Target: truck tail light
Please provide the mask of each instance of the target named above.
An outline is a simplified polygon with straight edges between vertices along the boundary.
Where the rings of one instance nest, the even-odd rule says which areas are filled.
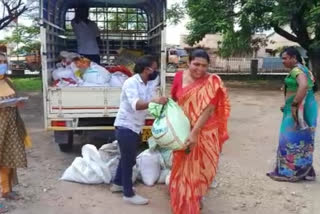
[[[66,127],[67,123],[66,125],[66,121],[51,121],[51,126],[54,127]]]
[[[146,120],[145,121],[145,125],[148,126],[152,126],[154,121],[154,119],[148,119]]]

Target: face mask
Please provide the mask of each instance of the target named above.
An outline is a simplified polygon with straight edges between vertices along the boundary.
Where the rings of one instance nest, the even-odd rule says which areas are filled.
[[[6,74],[8,70],[8,65],[6,64],[0,64],[0,76],[2,76]]]
[[[159,74],[159,72],[157,71],[153,71],[150,75],[149,73],[148,80],[149,81],[151,81],[156,79]]]

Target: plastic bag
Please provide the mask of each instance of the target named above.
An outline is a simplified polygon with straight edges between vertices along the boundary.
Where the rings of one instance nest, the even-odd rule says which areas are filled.
[[[120,156],[117,156],[115,157],[108,161],[110,162],[107,163],[107,167],[108,167],[111,174],[112,179],[113,181],[116,175],[116,172],[119,164],[120,158]]]
[[[76,80],[76,76],[74,74],[73,70],[69,67],[61,67],[57,69],[56,69],[52,72],[52,76],[54,80],[60,80],[64,78],[67,79],[71,79]]]
[[[99,152],[101,158],[103,162],[108,162],[114,158],[116,157],[120,157],[120,151],[118,146],[118,142],[116,141],[113,142],[108,144],[106,144],[100,147]]]
[[[95,63],[92,63],[91,61],[90,67],[84,72],[83,77],[84,82],[94,84],[102,85],[106,84],[110,81],[111,77],[111,74],[103,67]]]
[[[116,72],[111,74],[111,78],[109,84],[112,87],[122,87],[124,83],[128,78],[129,77],[121,72]]]
[[[148,142],[149,150],[153,152],[158,151],[160,154],[160,164],[162,169],[171,169],[172,165],[173,151],[169,149],[165,148],[162,148],[158,146],[153,137],[150,137],[148,140]]]
[[[110,172],[112,178],[111,178],[113,181],[116,175],[116,174],[120,159],[120,152],[119,148],[118,143],[117,141],[113,141],[112,143],[103,145],[99,150],[99,153],[101,158],[106,164]],[[132,181],[134,184],[136,180],[139,173],[139,172],[136,166],[134,166],[133,169]]]
[[[108,167],[101,159],[98,151],[94,145],[88,144],[82,147],[82,157],[77,157],[73,162],[70,167],[68,167],[61,178],[61,180],[65,180],[88,184],[92,184],[109,183],[111,182],[111,174]]]
[[[138,168],[141,174],[142,180],[145,185],[150,186],[154,185],[158,180],[160,176],[161,167],[160,166],[160,154],[157,152],[151,152],[150,150],[146,150],[140,154],[137,158],[137,162]]]
[[[156,143],[162,148],[166,148],[172,150],[179,150],[183,149],[186,141],[189,135],[191,127],[188,119],[185,115],[181,108],[171,99],[169,99],[167,104],[163,106],[159,104],[154,103],[150,103],[148,109],[151,114],[156,118],[153,124],[151,131]]]
[[[157,182],[159,184],[164,184],[166,183],[166,179],[170,172],[170,170],[168,169],[164,169],[162,170],[161,170],[159,178]]]
[[[67,66],[71,64],[73,59],[80,56],[79,54],[72,52],[65,51],[61,51],[60,54],[60,55],[62,58],[61,64],[64,66]]]
[[[165,184],[168,186],[170,184],[171,170],[166,177]]]

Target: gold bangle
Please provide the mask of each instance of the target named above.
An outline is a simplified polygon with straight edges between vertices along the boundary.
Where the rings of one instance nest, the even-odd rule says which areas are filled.
[[[294,101],[291,105],[293,107],[298,107],[299,103]]]

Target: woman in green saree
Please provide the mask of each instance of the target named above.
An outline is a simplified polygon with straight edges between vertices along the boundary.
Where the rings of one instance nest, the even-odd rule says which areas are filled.
[[[283,118],[280,130],[279,145],[278,147],[276,169],[272,172],[266,174],[272,179],[278,181],[296,182],[302,180],[315,180],[316,175],[313,166],[313,157],[314,145],[315,129],[317,125],[317,118],[318,106],[315,98],[313,89],[314,85],[314,81],[312,73],[302,63],[302,59],[299,52],[294,48],[290,47],[285,50],[282,55],[282,58],[284,66],[292,70],[285,79],[285,104],[282,108],[283,114]]]

